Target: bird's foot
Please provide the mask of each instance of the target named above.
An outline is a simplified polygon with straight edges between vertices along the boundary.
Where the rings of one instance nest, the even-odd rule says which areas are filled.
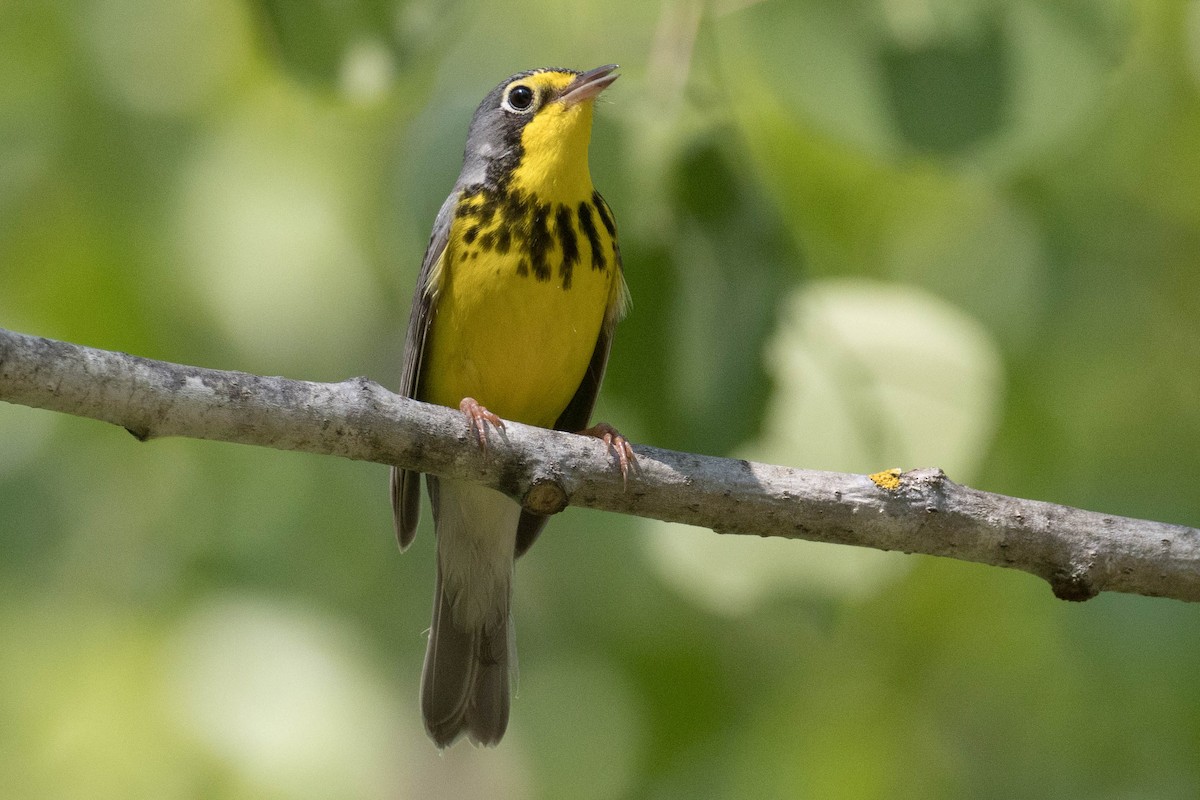
[[[626,485],[630,466],[636,463],[636,457],[628,440],[609,424],[601,422],[578,433],[596,438],[604,442],[608,448],[614,451],[618,459],[623,485]]]
[[[471,397],[465,397],[460,401],[459,409],[467,418],[471,431],[475,436],[481,449],[487,450],[487,427],[488,423],[500,430],[504,429],[504,423],[502,419]]]

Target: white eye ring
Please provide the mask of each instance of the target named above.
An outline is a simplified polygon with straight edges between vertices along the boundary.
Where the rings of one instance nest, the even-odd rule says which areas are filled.
[[[533,88],[524,83],[517,82],[506,89],[502,105],[504,109],[514,113],[523,114],[531,113],[536,107],[537,93]]]

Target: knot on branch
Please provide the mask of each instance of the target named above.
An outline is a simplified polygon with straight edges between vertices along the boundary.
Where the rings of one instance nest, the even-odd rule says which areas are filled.
[[[132,427],[125,427],[125,430],[140,442],[147,442],[153,438],[151,430],[147,427],[140,427],[136,428]]]
[[[521,500],[523,509],[532,513],[543,516],[549,516],[560,512],[567,507],[569,498],[563,486],[553,479],[547,478],[539,478],[534,482]]]
[[[1092,582],[1086,573],[1082,571],[1074,571],[1070,572],[1057,572],[1050,576],[1049,582],[1054,595],[1059,599],[1074,602],[1083,602],[1093,598],[1099,594],[1099,590]]]

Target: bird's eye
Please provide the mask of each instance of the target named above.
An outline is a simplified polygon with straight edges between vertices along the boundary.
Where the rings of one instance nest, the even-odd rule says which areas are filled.
[[[535,97],[534,91],[530,87],[523,84],[517,84],[509,89],[506,98],[505,104],[512,110],[521,113],[528,112],[533,105]]]

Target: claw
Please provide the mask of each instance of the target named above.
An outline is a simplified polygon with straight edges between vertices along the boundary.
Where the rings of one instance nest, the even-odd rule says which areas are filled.
[[[470,427],[476,438],[481,449],[487,450],[487,423],[491,423],[497,430],[505,427],[502,419],[471,397],[465,397],[460,402],[459,409],[467,418]]]
[[[597,438],[604,442],[606,446],[614,451],[617,457],[622,478],[623,486],[627,486],[627,481],[630,465],[636,463],[636,457],[628,440],[609,424],[601,422],[580,432],[580,434]]]

